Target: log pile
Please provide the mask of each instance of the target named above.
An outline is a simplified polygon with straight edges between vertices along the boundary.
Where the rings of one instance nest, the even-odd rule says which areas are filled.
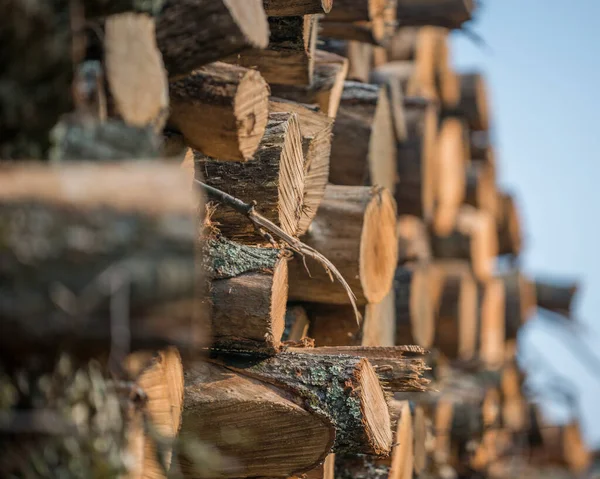
[[[456,73],[450,64],[449,32],[470,19],[476,5],[467,0],[89,0],[56,2],[52,8],[37,0],[27,10],[13,0],[11,14],[0,18],[7,40],[0,48],[6,66],[0,81],[14,86],[15,96],[0,95],[0,158],[14,161],[0,167],[0,320],[0,477],[29,477],[33,457],[45,472],[61,466],[59,477],[196,478],[404,478],[501,474],[501,458],[532,425],[511,346],[519,329],[538,307],[569,315],[577,286],[531,281],[517,266],[522,230],[514,196],[499,189],[490,132],[493,119],[481,73]],[[25,70],[23,50],[29,38],[33,62]],[[512,269],[498,270],[495,259],[504,254]],[[582,457],[563,459],[584,468]],[[574,434],[572,428],[561,431],[563,442]],[[33,32],[40,21],[45,27],[38,38]],[[68,436],[78,447],[65,447]]]

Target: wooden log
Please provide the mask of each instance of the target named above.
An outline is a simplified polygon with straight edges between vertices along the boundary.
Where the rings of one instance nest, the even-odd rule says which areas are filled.
[[[261,0],[167,0],[157,20],[156,31],[157,44],[162,54],[165,66],[171,78],[188,74],[205,65],[250,48],[266,48],[269,37],[269,28]]]
[[[515,363],[509,363],[503,367],[501,374],[501,395],[502,403],[501,408],[502,422],[503,426],[512,432],[517,433],[524,431],[528,425],[526,402],[521,391],[523,381],[523,377]]]
[[[164,0],[152,0],[144,4],[140,4],[134,0],[83,0],[81,3],[85,13],[85,18],[103,17],[128,12],[144,13],[148,15],[156,15],[160,10],[164,4]]]
[[[291,102],[277,101],[270,101],[270,111],[296,113],[299,121],[304,157],[304,168],[305,176],[301,216],[298,226],[297,235],[301,236],[307,231],[318,210],[320,204],[324,195],[329,175],[329,165],[331,149],[331,139],[333,122],[331,118],[321,113],[313,111],[305,106]]]
[[[474,207],[480,209],[490,212],[495,217],[497,217],[498,203],[498,193],[496,183],[496,177],[495,168],[491,163],[472,162],[466,166],[465,197],[465,203]]]
[[[390,76],[380,77],[376,75],[371,75],[371,79],[373,83],[385,85],[389,100],[396,140],[401,143],[408,139],[408,129],[404,103],[404,96],[400,79],[394,76]]]
[[[245,359],[225,358],[226,364],[229,369],[288,390],[293,394],[304,399],[304,404],[312,413],[322,415],[333,423],[336,429],[334,452],[347,453],[360,453],[380,455],[388,454],[391,448],[392,438],[389,413],[381,385],[374,368],[368,359],[351,351],[347,354],[338,354],[338,348],[294,348],[285,353],[263,360],[249,361]],[[385,363],[393,363],[393,358]]]
[[[454,228],[451,234],[447,236],[438,236],[434,234],[431,238],[433,254],[435,258],[444,259],[469,259],[474,275],[480,280],[489,279],[493,271],[498,248],[496,235],[494,233],[494,223],[492,218],[487,212],[470,209],[463,207],[459,212]]]
[[[333,4],[333,0],[263,0],[263,5],[266,13],[270,16],[291,16],[311,14],[324,14],[330,12]]]
[[[479,327],[478,356],[480,361],[484,364],[487,369],[496,369],[501,366],[504,361],[504,346],[506,337],[505,328],[505,289],[504,284],[501,279],[494,278],[487,281],[479,286]]]
[[[552,281],[536,280],[535,283],[537,305],[541,308],[559,313],[567,317],[571,317],[573,301],[579,290],[579,283],[571,281]]]
[[[161,55],[156,44],[154,19],[145,14],[131,13],[123,13],[108,17],[104,25],[104,62],[106,70],[106,80],[114,113],[128,124],[141,127],[152,123],[161,131],[167,116],[169,104],[167,79]]]
[[[348,59],[348,71],[346,79],[365,83],[369,83],[369,77],[373,64],[373,52],[374,48],[371,44],[355,40],[344,40],[333,38],[323,38],[321,48],[331,53],[344,57]]]
[[[434,263],[434,279],[432,283],[432,292],[436,306],[434,346],[450,359],[470,360],[475,356],[477,344],[478,297],[477,286],[467,263],[461,262]]]
[[[328,185],[322,203],[310,229],[303,239],[306,244],[314,248],[330,259],[347,281],[356,296],[358,304],[372,303],[381,301],[390,289],[397,258],[397,242],[395,234],[396,211],[393,199],[387,190],[379,188]],[[307,259],[307,264],[312,276],[308,274],[301,258],[296,258],[289,264],[290,286],[289,296],[292,300],[317,302],[335,304],[349,304],[349,299],[343,287],[338,282],[332,282],[328,274],[315,261]]]
[[[407,139],[398,145],[396,168],[399,180],[395,196],[399,214],[411,215],[428,220],[432,218],[435,201],[435,168],[434,159],[437,130],[437,108],[434,104],[427,101],[415,101],[407,99],[404,104],[407,127]]]
[[[489,131],[471,131],[469,137],[471,156],[471,162],[477,162],[488,163],[493,166],[496,166],[494,147],[493,146]]]
[[[288,305],[285,314],[285,328],[283,336],[283,339],[287,341],[300,342],[308,337],[310,323],[307,312],[304,306],[297,304]]]
[[[498,209],[497,226],[498,234],[499,254],[510,254],[515,256],[519,255],[522,249],[522,240],[521,221],[517,205],[513,196],[503,192],[499,192],[498,197]]]
[[[316,47],[318,17],[314,15],[298,16],[268,17],[270,35],[269,44],[266,49],[250,49],[235,55],[225,58],[224,61],[244,67],[257,69],[267,82],[288,85],[310,85],[312,81],[314,65],[314,55]]]
[[[394,193],[396,182],[395,159],[396,155],[395,140],[389,103],[385,89],[378,86],[346,81],[333,131],[329,181],[334,184],[355,186],[370,185],[382,186]]]
[[[436,205],[433,220],[433,229],[437,235],[445,236],[450,234],[456,223],[460,208],[465,198],[466,187],[465,174],[466,165],[469,157],[468,148],[466,137],[467,132],[463,122],[459,120],[447,118],[442,123],[436,145],[434,162],[436,167],[434,177],[435,201]]]
[[[143,411],[151,425],[152,431],[148,430],[143,436],[143,461],[139,478],[158,478],[165,477],[164,467],[169,470],[172,457],[172,444],[179,432],[183,407],[184,379],[181,357],[175,348],[168,348],[149,358],[147,353],[136,353],[127,358],[126,364],[129,371],[135,379],[135,383],[143,391],[145,398],[143,405]],[[162,440],[161,444],[156,442]]]
[[[380,16],[383,15],[384,9],[388,7],[389,0],[369,0],[365,1],[355,0],[338,0],[334,2],[333,7],[327,16],[325,21],[342,22],[371,21]]]
[[[206,183],[248,203],[257,200],[257,211],[291,235],[296,235],[301,214],[304,185],[304,161],[299,123],[296,113],[271,113],[265,132],[259,147],[252,160],[244,162],[223,162],[195,152],[195,174],[203,176]],[[259,242],[264,240],[255,230],[253,224],[241,214],[227,206],[217,203],[216,209],[212,212],[211,219],[225,236],[235,241],[244,242]]]
[[[210,293],[212,306],[211,323],[213,347],[224,350],[250,350],[268,353],[274,353],[279,349],[285,324],[284,318],[287,299],[287,258],[283,250],[240,245],[221,238],[216,239],[208,238],[203,257],[203,266],[207,276],[211,281]]]
[[[429,349],[433,343],[435,332],[434,304],[433,297],[430,290],[432,282],[436,279],[433,274],[433,270],[426,265],[416,265],[409,268],[398,268],[395,273],[394,284],[396,315],[396,344],[416,344]]]
[[[424,223],[417,217],[407,215],[399,216],[397,226],[398,248],[398,264],[401,265],[411,262],[425,262],[431,260],[431,248],[429,242],[428,232]]]
[[[470,129],[474,131],[487,131],[490,127],[488,99],[487,91],[484,77],[479,73],[466,73],[460,75],[460,101],[457,108],[460,115],[464,117]]]
[[[352,306],[346,305],[334,305],[314,303],[305,303],[305,307],[310,320],[309,336],[314,339],[316,346],[350,346],[354,345],[371,346],[393,346],[395,337],[395,311],[393,294],[388,293],[381,302],[368,304],[361,307],[362,323],[358,326]]]
[[[518,330],[535,312],[536,306],[536,293],[535,284],[528,278],[520,272],[516,270],[500,277],[504,283],[506,295],[505,312],[505,318],[506,338],[511,339],[516,338]]]
[[[310,86],[288,85],[271,85],[271,91],[274,96],[283,98],[301,103],[310,104],[318,104],[322,112],[331,118],[336,117],[343,89],[344,82],[348,71],[348,60],[335,54],[327,52],[318,49],[315,54],[315,63],[312,82]]]
[[[324,462],[319,466],[303,474],[296,476],[292,476],[288,479],[335,479],[335,454],[330,452],[327,456]]]
[[[411,408],[413,427],[413,460],[414,474],[419,475],[423,473],[427,466],[428,461],[426,445],[426,441],[428,440],[428,428],[426,415],[423,407],[419,404],[412,404]]]
[[[5,166],[0,172],[0,193],[2,233],[2,261],[0,276],[6,278],[0,290],[2,338],[0,350],[10,361],[35,355],[52,354],[64,350],[87,357],[113,349],[155,348],[173,344],[186,350],[203,345],[202,309],[196,302],[198,278],[194,268],[196,236],[195,211],[198,200],[177,164],[141,162],[105,164],[79,162],[52,168],[38,164]],[[121,344],[114,338],[121,335],[128,342]]]
[[[216,63],[198,69],[188,76],[170,84],[170,94],[171,110],[168,122],[170,127],[179,131],[184,135],[187,144],[207,155],[222,160],[248,160],[252,158],[262,139],[268,119],[268,86],[260,74],[254,71],[222,63]]]
[[[500,394],[496,388],[489,388],[486,392],[481,405],[481,428],[479,444],[469,464],[476,470],[485,471],[494,462],[498,459],[499,434],[498,430],[501,420]]]
[[[224,458],[208,465],[196,464],[192,454],[181,451],[178,458],[183,477],[226,477],[233,478],[262,476],[283,477],[314,468],[323,461],[331,448],[336,434],[334,426],[327,417],[309,411],[301,406],[302,398],[296,393],[297,404],[293,395],[286,389],[262,382],[219,365],[197,362],[186,366],[185,378],[184,408],[180,437],[183,444],[199,440],[211,446],[211,455]],[[281,441],[281,433],[285,431],[287,441]]]
[[[367,22],[362,21],[352,22],[321,21],[320,34],[324,37],[341,40],[359,42],[373,46],[379,46],[385,44],[389,34],[384,21],[380,16],[371,21]]]
[[[433,25],[450,29],[460,29],[463,24],[471,19],[477,3],[472,0],[397,0],[397,17],[400,26],[412,26]]]

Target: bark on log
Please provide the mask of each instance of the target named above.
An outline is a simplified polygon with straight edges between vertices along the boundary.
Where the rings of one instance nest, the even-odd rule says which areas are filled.
[[[171,113],[168,122],[170,127],[180,131],[184,136],[188,145],[209,156],[222,160],[248,160],[252,158],[262,139],[268,119],[268,103],[269,87],[260,74],[254,71],[222,63],[216,63],[196,70],[188,76],[172,83],[170,88]]]
[[[217,239],[208,239],[203,256],[203,265],[207,276],[211,281],[210,294],[212,306],[211,327],[214,348],[225,350],[251,350],[271,354],[279,350],[285,324],[284,320],[288,286],[287,275],[287,259],[283,250],[240,245],[221,238]]]
[[[170,469],[172,454],[172,443],[177,437],[181,423],[181,417],[183,408],[184,379],[181,358],[176,348],[170,348],[159,352],[147,362],[147,353],[139,353],[131,355],[127,360],[127,367],[129,371],[135,378],[136,385],[144,391],[145,399],[143,409],[153,429],[163,443],[157,444],[157,439],[148,431],[144,434],[143,455],[143,461],[139,478],[160,478],[165,477],[163,465]]]
[[[334,0],[263,0],[263,6],[268,16],[290,16],[312,14],[321,14],[330,13]]]
[[[397,225],[398,247],[398,264],[403,265],[410,262],[426,262],[430,260],[432,255],[427,228],[423,222],[417,217],[407,215],[399,216]]]
[[[487,91],[484,78],[480,73],[467,73],[460,75],[460,101],[457,108],[459,114],[464,117],[470,129],[474,131],[487,131],[490,127],[488,99]]]
[[[307,234],[303,237],[303,241],[330,259],[347,281],[357,298],[358,304],[372,303],[381,301],[390,289],[397,258],[397,241],[395,233],[396,213],[393,198],[385,189],[364,187],[355,187],[328,185],[320,208]],[[346,292],[340,284],[332,281],[327,273],[315,261],[306,259],[312,277],[307,273],[302,258],[297,258],[290,262],[290,298],[294,300],[320,302],[332,304],[350,304]]]
[[[393,193],[396,185],[395,159],[396,155],[395,139],[389,103],[385,89],[377,86],[346,81],[340,107],[333,130],[329,181],[334,184],[355,186],[370,185],[383,186]]]
[[[522,239],[521,222],[518,207],[513,196],[503,192],[499,192],[498,197],[498,209],[497,226],[498,234],[499,254],[510,254],[515,256],[519,255],[522,249]]]
[[[449,236],[441,236],[431,235],[432,249],[435,258],[444,259],[469,259],[474,275],[481,281],[491,278],[493,271],[498,248],[493,219],[488,213],[463,207],[459,213],[453,230]]]
[[[316,15],[303,15],[305,16],[268,17],[270,36],[269,45],[264,49],[251,49],[226,58],[222,61],[248,68],[257,69],[269,84],[297,85],[308,85],[312,84],[317,34],[317,25],[318,19]]]
[[[310,104],[318,104],[322,112],[331,118],[336,117],[343,89],[344,82],[348,71],[348,60],[344,58],[334,54],[320,50],[317,50],[315,54],[315,63],[312,82],[310,86],[287,85],[271,85],[271,91],[274,96],[283,98],[301,103]]]
[[[157,44],[162,54],[165,66],[171,78],[181,75],[186,75],[205,65],[250,48],[266,48],[269,37],[269,28],[261,0],[167,0],[157,21],[156,32]]]
[[[107,17],[104,27],[104,62],[106,70],[106,79],[115,114],[129,124],[141,127],[151,124],[162,131],[169,105],[167,78],[161,55],[156,45],[154,19],[145,14],[123,13]]]
[[[369,21],[383,15],[385,9],[389,7],[389,0],[335,0],[333,7],[327,16],[325,21],[342,22]]]
[[[195,167],[197,175],[203,176],[206,183],[248,203],[257,201],[257,210],[264,216],[292,236],[297,232],[302,210],[302,196],[304,188],[304,162],[300,129],[297,115],[293,113],[271,113],[265,132],[259,147],[252,160],[245,162],[223,162],[195,152]],[[225,236],[232,240],[244,243],[265,241],[255,230],[253,224],[243,215],[227,206],[217,203],[216,209],[212,212],[211,219]]]
[[[347,22],[322,21],[320,27],[320,36],[340,40],[360,42],[372,46],[379,46],[385,44],[387,37],[391,35],[390,29],[386,27],[384,20],[379,16],[372,21],[367,22],[363,21]]]
[[[559,313],[567,317],[571,317],[573,301],[579,290],[579,282],[565,281],[560,282],[554,281],[544,281],[536,280],[535,283],[537,305],[541,308]]]
[[[471,19],[476,6],[475,2],[472,0],[397,0],[397,17],[400,26],[414,26],[433,25],[450,29],[460,29],[463,24]]]
[[[2,330],[2,353],[13,359],[30,357],[27,353],[51,354],[64,349],[86,357],[108,351],[117,336],[127,341],[116,348],[154,348],[174,344],[185,349],[202,345],[201,311],[196,300],[198,279],[194,267],[196,235],[195,212],[197,198],[177,165],[141,162],[112,164],[77,163],[55,169],[35,164],[24,166],[5,166],[0,172],[0,200],[2,204],[2,257],[0,294]]]
[[[535,284],[528,278],[518,271],[513,271],[501,277],[504,283],[506,296],[505,297],[505,321],[506,335],[507,339],[512,339],[516,338],[518,330],[535,312],[536,306],[536,291]]]
[[[465,203],[479,209],[487,211],[495,217],[498,215],[498,193],[496,183],[496,177],[495,168],[491,163],[472,162],[466,166],[466,180]]]
[[[465,170],[469,156],[467,137],[467,131],[463,122],[457,119],[446,118],[442,123],[436,145],[434,161],[435,165],[434,182],[436,207],[434,212],[433,227],[436,234],[443,236],[449,235],[456,224],[458,214],[466,192]]]
[[[415,344],[427,348],[431,347],[435,334],[434,299],[431,293],[431,286],[435,278],[432,269],[426,265],[416,265],[409,268],[398,268],[395,273],[394,284],[396,315],[396,344]]]
[[[370,44],[354,40],[343,40],[332,38],[324,38],[322,42],[321,48],[331,53],[344,57],[348,59],[348,71],[346,79],[364,83],[368,83],[370,72],[373,66],[373,51],[374,47]]]
[[[300,236],[306,232],[315,216],[324,195],[329,175],[329,166],[331,150],[331,140],[333,123],[332,119],[321,113],[313,111],[305,106],[294,103],[275,100],[270,102],[270,112],[280,112],[297,113],[299,122],[304,156],[304,172],[305,176],[301,216],[296,234]]]
[[[180,438],[182,443],[200,440],[214,448],[210,453],[221,456],[222,460],[199,470],[192,454],[181,451],[178,456],[181,469],[185,478],[212,477],[238,478],[243,477],[285,477],[314,468],[324,460],[334,441],[335,429],[329,418],[324,415],[312,412],[301,406],[302,400],[300,394],[291,394],[288,390],[265,383],[216,364],[196,362],[185,366],[184,408]],[[285,441],[281,441],[283,431],[286,437]]]
[[[288,390],[298,398],[302,398],[305,407],[312,412],[330,420],[335,426],[336,432],[334,452],[384,455],[388,454],[391,448],[392,438],[389,413],[382,388],[374,368],[364,356],[355,354],[338,354],[335,347],[332,351],[318,349],[300,348],[263,360],[248,361],[247,359],[225,358],[226,365],[229,369]]]
[[[501,279],[493,278],[480,285],[479,290],[479,350],[478,355],[480,360],[488,370],[496,369],[501,366],[504,361],[504,346],[506,337],[505,328],[505,289],[504,284]]]
[[[461,262],[453,262],[443,263],[439,262],[434,264],[434,273],[435,278],[432,283],[432,292],[436,309],[435,333],[434,346],[450,359],[470,360],[475,356],[477,344],[478,322],[478,298],[477,285],[473,277],[468,264]]]

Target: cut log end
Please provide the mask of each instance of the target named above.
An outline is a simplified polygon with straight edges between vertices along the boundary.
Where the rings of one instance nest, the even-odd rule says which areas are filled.
[[[491,279],[482,286],[482,294],[480,300],[480,319],[479,358],[489,369],[496,369],[501,366],[504,359],[505,327],[505,290],[504,283],[499,279]]]

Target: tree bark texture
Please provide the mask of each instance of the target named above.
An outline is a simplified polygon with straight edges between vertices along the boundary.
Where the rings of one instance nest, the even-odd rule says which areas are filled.
[[[333,0],[263,0],[266,13],[270,16],[290,16],[312,14],[325,14],[330,12],[333,4]]]
[[[385,189],[377,188],[328,185],[321,206],[307,234],[303,237],[303,241],[324,255],[335,265],[351,287],[359,305],[381,301],[390,289],[397,258],[397,243],[395,231],[395,205],[392,197]],[[328,274],[315,261],[306,258],[311,277],[307,271],[301,258],[295,258],[290,264],[290,299],[335,304],[350,304],[346,291],[338,282],[332,282]]]
[[[467,22],[471,19],[476,6],[475,0],[397,0],[397,7],[396,12],[398,20],[400,26],[414,26],[433,25],[450,29],[460,29],[463,23]]]
[[[458,113],[464,117],[470,129],[474,131],[486,131],[490,128],[488,96],[484,77],[479,73],[465,73],[460,76],[460,101],[458,105]]]
[[[192,74],[171,83],[170,88],[171,113],[168,122],[170,127],[181,132],[189,146],[219,160],[248,160],[253,157],[262,139],[268,120],[268,103],[269,89],[267,84],[260,74],[254,71],[223,63],[215,63],[195,70]]]
[[[157,43],[162,55],[165,66],[171,78],[188,74],[205,65],[250,48],[264,48],[268,45],[269,28],[262,0],[167,0],[157,20],[156,33]]]
[[[297,115],[293,113],[274,113],[269,114],[269,121],[259,147],[252,160],[244,162],[223,162],[198,153],[195,156],[195,164],[196,174],[204,178],[206,183],[248,203],[257,201],[257,211],[292,236],[296,234],[301,216],[305,176],[301,134]],[[217,203],[210,219],[227,238],[244,243],[265,241],[256,231],[252,223],[243,215],[227,206]]]

